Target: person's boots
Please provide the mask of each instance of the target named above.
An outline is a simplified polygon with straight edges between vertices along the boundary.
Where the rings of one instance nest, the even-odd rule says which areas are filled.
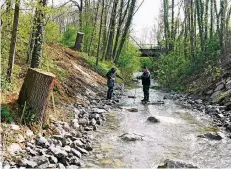
[[[149,102],[150,102],[149,99],[149,92],[146,97],[146,101]]]

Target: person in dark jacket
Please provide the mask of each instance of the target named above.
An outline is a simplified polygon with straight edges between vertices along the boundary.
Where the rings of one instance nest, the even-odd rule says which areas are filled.
[[[123,80],[123,78],[116,73],[117,69],[117,68],[114,67],[110,69],[106,75],[107,77],[107,84],[108,88],[107,95],[107,99],[111,99],[112,97],[113,92],[115,84],[115,78],[117,77]]]
[[[138,78],[141,79],[142,79],[143,90],[144,94],[144,99],[140,101],[149,102],[149,90],[151,82],[150,81],[150,73],[148,69],[146,68],[148,67],[143,67],[143,73],[141,77]]]

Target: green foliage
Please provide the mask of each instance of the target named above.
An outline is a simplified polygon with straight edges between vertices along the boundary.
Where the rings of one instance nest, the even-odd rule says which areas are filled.
[[[98,66],[95,65],[96,61],[96,58],[88,55],[85,53],[81,53],[81,56],[85,59],[88,64],[95,68],[96,71],[102,75],[105,76],[109,69],[113,66],[115,65],[111,62],[107,61],[103,61],[99,62]]]
[[[59,25],[52,21],[48,21],[47,25],[46,23],[45,32],[45,41],[49,43],[54,43],[59,41],[61,35],[60,34],[60,30]]]
[[[127,43],[125,47],[123,49],[121,53],[121,55],[118,62],[118,68],[120,69],[121,73],[121,74],[124,78],[125,79],[129,80],[133,77],[133,73],[139,70],[140,69],[140,65],[139,58],[140,53],[135,46],[131,43]]]
[[[1,122],[5,122],[10,123],[14,120],[13,119],[11,115],[7,109],[8,108],[2,107],[1,110]]]
[[[198,46],[195,51],[195,55],[193,56],[190,55],[190,48],[181,41],[180,40],[176,42],[175,43],[176,49],[168,54],[160,57],[155,64],[155,65],[159,66],[158,67],[155,72],[157,73],[157,79],[158,81],[162,86],[170,88],[170,89],[184,91],[185,89],[183,82],[182,84],[183,79],[188,78],[186,77],[190,76],[195,73],[199,73],[201,71],[205,69],[208,72],[212,73],[212,75],[215,79],[219,77],[220,75],[220,70],[217,69],[214,65],[217,61],[219,54],[219,37],[215,35],[214,36],[214,37],[210,39],[207,40],[204,53],[202,53],[200,48]]]
[[[142,67],[146,66],[150,71],[153,71],[154,64],[153,63],[152,58],[144,57],[145,58],[140,58],[140,62],[141,66]]]
[[[74,45],[76,37],[77,31],[77,29],[76,28],[72,26],[68,26],[67,30],[63,33],[61,38],[60,43],[61,43],[66,46],[71,47]]]

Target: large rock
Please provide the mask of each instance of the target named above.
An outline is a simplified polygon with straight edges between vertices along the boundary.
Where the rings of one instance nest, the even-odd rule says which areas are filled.
[[[206,138],[212,140],[222,140],[222,136],[218,133],[214,132],[209,132],[211,133],[202,134],[204,135],[200,135],[197,137]]]
[[[143,140],[143,136],[135,134],[136,133],[126,133],[118,137],[122,137],[120,138],[123,139],[125,141],[132,141]]]
[[[83,154],[89,154],[89,152],[83,148],[77,147],[76,148],[77,150]]]
[[[160,121],[156,118],[152,116],[148,117],[147,121],[154,123],[159,123]]]
[[[198,168],[198,167],[191,165],[193,164],[188,164],[184,162],[179,161],[167,160],[166,160],[163,165],[159,165],[158,168]]]

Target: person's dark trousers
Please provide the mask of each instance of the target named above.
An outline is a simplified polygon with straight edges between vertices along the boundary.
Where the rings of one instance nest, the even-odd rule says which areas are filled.
[[[107,99],[111,99],[112,98],[113,88],[114,87],[109,87],[108,85],[107,98]]]
[[[143,85],[144,99],[145,101],[149,101],[149,87],[151,86],[147,85]]]

